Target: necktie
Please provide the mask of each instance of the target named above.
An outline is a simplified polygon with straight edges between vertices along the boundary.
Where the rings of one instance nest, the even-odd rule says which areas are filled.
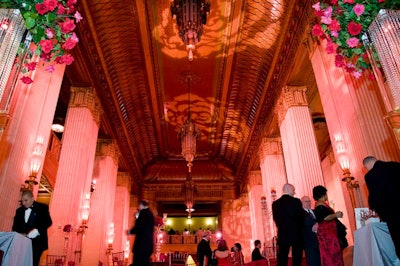
[[[315,216],[313,212],[309,209],[307,211],[315,220]]]

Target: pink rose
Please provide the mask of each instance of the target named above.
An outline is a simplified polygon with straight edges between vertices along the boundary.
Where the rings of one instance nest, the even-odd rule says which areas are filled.
[[[354,4],[354,0],[344,0],[344,3]]]
[[[323,24],[330,25],[332,21],[331,17],[323,16],[321,17],[321,21]]]
[[[354,37],[350,38],[346,41],[347,45],[351,48],[357,47],[357,46],[359,43],[359,39]]]
[[[48,39],[52,39],[54,36],[53,30],[51,29],[46,29],[45,32],[46,36]]]
[[[345,66],[344,59],[343,61],[343,56],[342,56],[338,54],[335,56],[335,60],[334,63],[335,61],[335,66],[337,67],[341,67]]]
[[[58,1],[56,0],[45,0],[43,3],[46,5],[48,10],[51,11],[55,11],[53,10],[57,7]]]
[[[73,56],[72,56],[68,54],[67,55],[63,55],[58,57],[55,59],[56,63],[61,64],[65,63],[67,65],[71,65],[74,60]]]
[[[331,54],[335,53],[338,46],[338,45],[334,43],[330,40],[329,40],[326,45],[326,50],[327,54]]]
[[[28,71],[32,71],[35,70],[36,66],[37,66],[37,62],[33,62],[29,63],[26,63],[25,66],[26,67]]]
[[[75,19],[77,23],[81,21],[83,19],[81,15],[77,10],[74,15]]]
[[[358,35],[361,31],[362,29],[362,25],[354,22],[355,21],[351,21],[348,25],[347,27],[348,31],[350,34],[350,35],[354,36]]]
[[[360,71],[352,71],[351,74],[357,79],[358,79],[362,76],[362,72]]]
[[[321,10],[320,3],[320,2],[315,3],[317,4],[312,5],[313,9],[316,11],[320,11]]]
[[[42,49],[42,52],[46,54],[50,53],[54,47],[53,44],[54,43],[50,40],[41,40],[40,43],[39,43]]]
[[[63,5],[62,4],[58,4],[58,8],[57,13],[59,15],[61,15],[65,13],[65,9]]]
[[[46,67],[45,70],[46,71],[50,73],[52,73],[56,70],[55,69],[54,65],[50,65]]]
[[[75,40],[71,37],[72,38],[68,38],[64,44],[63,43],[62,48],[66,49],[64,50],[69,50],[73,49],[78,42],[78,41]],[[76,35],[75,36],[76,38]]]
[[[31,84],[33,81],[30,77],[24,76],[20,79],[23,83],[27,84]]]
[[[68,33],[74,30],[75,28],[74,20],[67,18],[64,22],[60,23],[59,24],[59,25],[61,29],[62,33]]]
[[[358,16],[362,15],[363,14],[365,9],[364,5],[360,4],[357,3],[353,8],[354,13]]]
[[[322,28],[320,25],[316,24],[315,24],[312,29],[312,33],[315,37],[316,36],[320,37],[324,35],[324,31],[323,33]]]
[[[330,33],[332,37],[338,38],[338,31],[331,31]]]
[[[328,28],[330,29],[328,30],[335,31],[340,31],[340,24],[337,19],[333,19],[331,23]]]
[[[43,15],[47,13],[49,11],[46,4],[44,3],[38,3],[40,4],[36,4],[35,7],[38,13],[38,14]]]

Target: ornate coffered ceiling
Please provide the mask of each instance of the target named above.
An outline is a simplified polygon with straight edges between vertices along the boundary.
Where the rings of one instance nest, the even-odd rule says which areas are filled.
[[[66,106],[69,86],[88,86],[95,88],[103,108],[100,133],[101,137],[115,138],[121,151],[120,170],[129,172],[132,178],[132,190],[134,194],[144,187],[151,187],[157,184],[182,183],[186,177],[186,163],[181,156],[181,147],[177,133],[188,113],[188,79],[190,79],[190,110],[194,121],[201,130],[201,136],[197,143],[197,154],[192,171],[193,180],[198,184],[216,183],[229,186],[237,194],[246,189],[245,183],[249,171],[258,168],[258,149],[261,138],[271,133],[275,127],[273,105],[281,88],[291,82],[313,86],[311,65],[302,64],[307,61],[306,51],[302,45],[312,10],[312,0],[268,0],[264,1],[250,0],[211,1],[211,9],[201,40],[196,46],[193,63],[188,61],[186,48],[179,36],[175,20],[170,15],[170,0],[95,0],[80,0],[79,9],[84,18],[78,27],[80,42],[74,54],[76,61],[68,67],[61,98]],[[306,75],[299,74],[304,66]]]

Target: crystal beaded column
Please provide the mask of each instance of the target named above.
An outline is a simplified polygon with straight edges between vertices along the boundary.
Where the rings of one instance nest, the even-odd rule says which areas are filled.
[[[312,195],[312,190],[314,186],[324,184],[320,161],[320,158],[315,136],[311,117],[308,106],[306,95],[306,87],[302,86],[297,87],[287,86],[283,89],[278,101],[277,110],[285,163],[288,183],[294,184],[296,191],[296,196],[300,198],[305,195]]]
[[[370,56],[374,65],[374,70],[375,74],[378,78],[378,82],[385,105],[388,113],[385,118],[389,124],[394,130],[398,143],[400,143],[400,48],[400,38],[398,30],[400,27],[400,10],[380,10],[380,11],[375,19],[369,27],[367,33],[363,37],[363,41],[367,48],[372,44],[371,49],[366,49],[371,53],[375,50],[379,58],[387,83],[388,84],[383,84],[380,71],[376,66],[376,62],[373,56]]]
[[[105,263],[107,260],[106,250],[109,248],[115,249],[113,246],[108,246],[108,242],[107,235],[110,223],[114,223],[114,212],[118,167],[118,159],[119,153],[117,145],[114,140],[106,139],[99,139],[97,143],[96,155],[94,165],[93,176],[93,180],[96,180],[96,187],[91,196],[91,206],[89,216],[88,227],[86,231],[85,240],[82,247],[82,265],[97,265],[99,261]],[[115,250],[119,251],[123,250]]]
[[[53,225],[49,231],[49,254],[63,254],[63,243],[64,235],[61,229],[66,225],[69,224],[76,228],[82,225],[83,215],[82,209],[86,197],[90,192],[94,162],[100,120],[100,105],[93,88],[87,87],[71,87],[71,93],[68,111],[66,118],[65,126],[57,176],[50,206],[50,211],[53,221]],[[78,259],[75,253],[80,250],[78,238],[76,234],[71,234],[67,254],[67,261],[74,261],[78,264]]]

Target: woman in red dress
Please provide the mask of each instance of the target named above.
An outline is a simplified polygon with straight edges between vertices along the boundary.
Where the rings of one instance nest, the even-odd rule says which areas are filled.
[[[337,218],[342,218],[344,214],[340,211],[334,212],[334,210],[328,206],[327,201],[327,189],[322,186],[317,186],[313,188],[313,197],[316,201],[314,213],[315,214],[318,225],[317,235],[319,246],[321,261],[321,266],[343,266],[344,264],[343,257],[338,235],[337,224],[338,221]]]
[[[241,250],[242,248],[240,243],[235,243],[232,249],[233,249],[233,251],[231,255],[232,256],[231,265],[234,266],[244,266],[244,258],[243,254]]]
[[[222,240],[219,240],[217,249],[214,253],[214,256],[217,258],[218,262],[218,266],[231,266],[231,261],[230,252],[227,245],[225,240],[221,239]]]

